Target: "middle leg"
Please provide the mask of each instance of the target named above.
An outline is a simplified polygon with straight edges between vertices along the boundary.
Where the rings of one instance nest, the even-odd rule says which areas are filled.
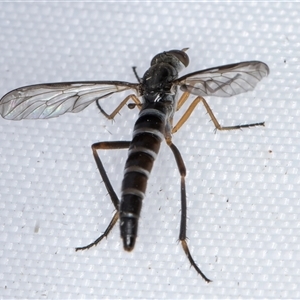
[[[264,126],[266,122],[260,122],[256,123],[246,124],[230,126],[221,126],[217,119],[213,113],[212,110],[205,99],[203,97],[197,96],[193,101],[180,119],[177,123],[172,129],[172,133],[176,133],[182,126],[187,120],[190,116],[191,114],[199,103],[202,102],[215,126],[216,130],[232,130],[246,128],[258,126]],[[179,100],[177,106],[177,110],[179,110],[186,101],[189,95],[186,91]]]

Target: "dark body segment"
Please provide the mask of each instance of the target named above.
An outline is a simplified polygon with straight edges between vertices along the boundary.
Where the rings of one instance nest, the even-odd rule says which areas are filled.
[[[138,221],[147,185],[147,181],[153,166],[154,161],[159,151],[161,143],[164,137],[165,122],[166,114],[166,103],[162,102],[153,102],[151,103],[144,104],[139,117],[135,124],[133,134],[133,138],[129,147],[128,156],[125,166],[124,177],[122,184],[122,193],[119,212],[120,214],[120,222],[121,236],[123,240],[123,245],[125,250],[129,251],[133,249],[137,235],[138,227]]]

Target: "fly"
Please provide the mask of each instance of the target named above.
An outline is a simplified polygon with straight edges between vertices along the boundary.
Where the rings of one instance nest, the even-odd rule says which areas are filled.
[[[171,50],[157,54],[151,61],[151,65],[142,78],[138,77],[135,66],[133,70],[139,83],[132,83],[120,81],[98,81],[40,84],[22,87],[7,93],[0,101],[0,113],[3,118],[11,120],[32,119],[46,119],[56,117],[68,112],[75,113],[81,111],[94,102],[105,117],[112,120],[125,104],[130,108],[137,107],[140,111],[133,130],[132,141],[119,141],[99,142],[91,145],[93,156],[116,211],[112,219],[104,233],[92,243],[86,246],[76,248],[76,251],[87,249],[98,244],[103,238],[107,236],[119,219],[120,221],[120,231],[124,249],[130,252],[134,247],[138,230],[138,222],[149,176],[162,141],[165,140],[173,153],[179,170],[181,181],[180,185],[181,197],[181,217],[179,237],[182,247],[190,263],[206,282],[211,282],[202,272],[194,260],[187,245],[186,226],[187,209],[185,180],[186,168],[179,150],[172,142],[172,134],[178,131],[189,117],[197,105],[202,102],[217,130],[230,130],[256,126],[264,126],[264,122],[224,127],[220,125],[203,96],[228,97],[253,90],[258,82],[269,74],[269,68],[265,63],[258,61],[248,61],[201,70],[178,77],[180,71],[189,64],[189,58],[185,49],[179,50]],[[128,156],[125,166],[120,199],[114,191],[97,151],[105,149],[128,149]],[[128,90],[133,91],[109,114],[104,111],[99,101],[104,98]],[[180,109],[188,99],[191,94],[196,96],[177,124],[173,127],[173,117],[175,112]],[[178,98],[178,90],[183,91],[182,95]]]

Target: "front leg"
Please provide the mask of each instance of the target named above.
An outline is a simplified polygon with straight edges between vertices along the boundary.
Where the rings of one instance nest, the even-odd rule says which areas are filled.
[[[102,107],[99,103],[99,100],[96,101],[96,104],[101,113],[108,119],[111,120],[113,120],[115,116],[130,99],[132,99],[137,107],[140,108],[141,108],[141,103],[139,99],[133,94],[129,95],[128,95],[115,109],[111,114],[106,113]]]

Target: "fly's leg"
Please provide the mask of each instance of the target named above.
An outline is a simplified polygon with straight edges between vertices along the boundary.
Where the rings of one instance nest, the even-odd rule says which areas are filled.
[[[140,77],[139,76],[136,70],[138,68],[134,66],[135,67],[132,67],[134,74],[136,78],[141,85],[142,82],[142,78]]]
[[[186,173],[186,168],[184,162],[180,153],[178,149],[172,142],[171,138],[167,138],[166,141],[173,153],[178,167],[181,178],[181,217],[180,228],[179,239],[181,243],[183,249],[188,259],[191,264],[195,269],[202,277],[206,282],[211,282],[211,280],[206,277],[197,265],[194,260],[191,254],[190,253],[187,243],[186,228],[187,211],[186,194],[185,179]]]
[[[263,122],[255,123],[239,125],[231,126],[221,126],[218,121],[216,117],[214,115],[210,107],[206,101],[203,97],[197,96],[199,97],[195,98],[181,118],[178,122],[173,128],[172,133],[176,133],[187,120],[190,116],[193,111],[200,102],[202,102],[215,126],[216,130],[232,130],[246,128],[257,126],[263,126],[266,124]],[[179,100],[177,105],[177,109],[178,111],[181,107],[186,101],[189,95],[189,93],[185,91]]]
[[[205,101],[202,97],[197,97],[190,105],[183,115],[174,127],[173,126],[172,133],[176,133],[182,126],[187,120],[190,116],[193,111],[196,107],[201,101],[202,99]],[[187,92],[186,91],[178,101],[177,110],[179,110],[184,103],[185,103],[189,96],[189,93]],[[210,110],[211,112],[211,109]]]
[[[99,103],[99,100],[96,101],[96,104],[101,113],[107,118],[110,119],[114,119],[115,116],[129,100],[130,99],[131,99],[135,102],[130,104],[127,106],[131,109],[137,106],[140,110],[142,105],[139,99],[138,99],[136,95],[132,94],[130,95],[128,95],[118,106],[111,114],[107,114],[103,109]],[[136,69],[136,67],[132,67],[134,73],[139,83],[142,83],[142,79],[138,76]]]
[[[190,94],[189,92],[184,92],[179,99],[177,104],[176,111],[180,110],[182,106],[187,100],[189,98]]]
[[[111,114],[107,114],[103,109],[99,103],[99,102],[97,99],[96,104],[97,106],[100,111],[106,118],[110,120],[113,119],[116,115],[122,108],[130,99],[134,101],[134,106],[141,108],[141,103],[139,99],[138,99],[136,95],[132,94],[130,95],[128,95],[117,107]]]
[[[85,246],[81,247],[77,247],[76,246],[75,251],[81,250],[85,250],[97,245],[99,243],[100,243],[103,238],[108,236],[108,235],[118,220],[119,218],[119,212],[117,211],[114,215],[110,223],[102,235],[99,237],[93,242]]]
[[[204,98],[200,97],[198,97],[195,100],[198,98],[200,98],[200,101],[202,101],[205,107],[213,122],[217,130],[233,130],[237,129],[253,127],[258,126],[264,126],[265,124],[265,122],[261,122],[248,124],[239,125],[231,126],[221,126],[217,120],[208,104]]]
[[[130,141],[113,141],[111,142],[102,142],[96,143],[91,146],[94,158],[101,176],[105,185],[112,202],[116,210],[117,210],[109,224],[104,233],[93,242],[83,247],[79,247],[75,248],[75,251],[88,249],[92,247],[97,245],[105,236],[106,238],[118,220],[119,218],[119,205],[120,201],[113,188],[108,177],[103,165],[97,152],[97,150],[101,150],[124,149],[129,148]]]

